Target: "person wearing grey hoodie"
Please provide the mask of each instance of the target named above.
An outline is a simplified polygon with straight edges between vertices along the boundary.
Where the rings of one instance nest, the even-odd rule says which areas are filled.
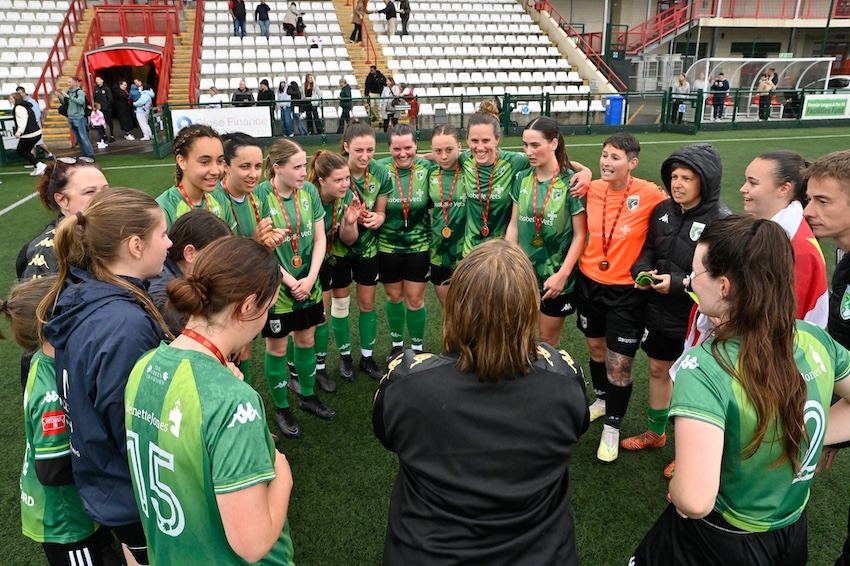
[[[689,286],[695,249],[702,231],[714,220],[728,216],[731,212],[720,200],[722,165],[720,155],[713,146],[703,143],[689,145],[677,150],[664,161],[661,168],[662,181],[672,198],[658,204],[651,215],[649,230],[642,250],[631,270],[636,281],[635,287],[648,293],[646,309],[646,333],[641,346],[648,356],[650,364],[648,430],[642,434],[622,440],[621,447],[628,450],[639,450],[651,447],[662,447],[666,442],[666,424],[672,392],[672,381],[669,374],[670,367],[683,351],[690,313],[694,303],[687,291]]]
[[[133,81],[139,89],[140,93],[139,98],[133,102],[136,117],[143,134],[142,141],[147,141],[151,139],[152,135],[152,131],[149,122],[149,117],[155,94],[152,87],[148,83],[143,83],[138,78]]]

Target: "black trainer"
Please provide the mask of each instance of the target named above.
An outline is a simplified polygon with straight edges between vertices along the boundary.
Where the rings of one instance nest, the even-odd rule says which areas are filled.
[[[316,381],[322,390],[328,393],[334,393],[337,389],[337,385],[335,381],[330,377],[325,369],[316,369]]]
[[[362,371],[369,375],[372,379],[377,380],[381,380],[384,374],[384,372],[378,367],[376,362],[374,361],[373,357],[369,356],[370,357],[361,357],[359,365],[361,371]]]
[[[274,419],[280,429],[282,434],[288,438],[296,439],[301,437],[301,431],[299,426],[289,408],[281,409],[279,408],[275,410]]]
[[[333,420],[336,415],[335,411],[325,405],[319,400],[318,396],[315,394],[309,397],[303,397],[299,403],[299,408],[304,411],[326,420]]]
[[[355,370],[352,357],[350,354],[340,355],[339,368],[340,376],[346,381],[353,381],[355,378]]]
[[[386,358],[386,363],[390,364],[389,363],[404,352],[403,346],[393,346],[390,352]]]

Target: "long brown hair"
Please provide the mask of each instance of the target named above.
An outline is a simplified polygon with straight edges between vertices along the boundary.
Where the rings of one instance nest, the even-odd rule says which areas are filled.
[[[113,188],[96,194],[89,202],[84,212],[66,217],[57,227],[54,246],[58,264],[57,278],[51,291],[38,306],[39,334],[43,339],[43,328],[55,306],[64,283],[69,275],[71,266],[88,271],[94,278],[129,291],[159,325],[167,336],[171,335],[163,318],[147,294],[127,280],[114,274],[108,269],[108,265],[118,257],[121,243],[136,235],[146,241],[150,239],[160,224],[162,212],[154,198],[139,190],[128,188]]]
[[[557,122],[550,117],[542,116],[532,120],[526,127],[525,130],[532,130],[540,133],[543,138],[550,142],[553,140],[558,140],[558,145],[555,151],[555,156],[559,169],[562,174],[569,174],[570,168],[570,161],[563,136],[560,131]]]
[[[17,284],[11,289],[8,299],[0,302],[0,311],[7,318],[12,338],[18,346],[26,350],[31,350],[39,345],[38,322],[36,311],[39,304],[48,294],[56,282],[56,275],[48,277],[33,279]],[[5,338],[1,333],[0,338]]]
[[[530,364],[537,356],[537,333],[540,300],[534,270],[527,256],[519,247],[504,240],[491,240],[476,247],[459,263],[453,274],[446,301],[442,328],[443,336],[442,345],[444,353],[457,354],[460,371],[477,373],[481,381],[495,382],[502,378],[510,379],[530,371]]]
[[[320,183],[319,179],[327,179],[333,172],[343,168],[348,169],[348,162],[340,155],[327,150],[319,149],[313,155],[307,173],[307,180],[315,186],[320,189]]]
[[[699,243],[707,247],[703,262],[707,272],[713,278],[724,276],[731,281],[731,292],[726,299],[728,303],[727,320],[718,326],[711,346],[712,354],[724,370],[740,384],[756,414],[756,425],[752,439],[743,449],[743,458],[749,458],[759,449],[770,426],[784,431],[781,440],[784,452],[774,465],[790,461],[795,475],[800,467],[799,456],[806,431],[802,416],[808,388],[794,360],[796,329],[796,301],[793,281],[794,261],[791,244],[783,229],[774,222],[742,215],[735,215],[713,222],[701,235]],[[740,341],[737,360],[731,351],[732,341]]]

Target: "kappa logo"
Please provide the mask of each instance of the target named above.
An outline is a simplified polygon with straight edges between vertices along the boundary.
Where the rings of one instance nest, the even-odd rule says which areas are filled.
[[[176,437],[179,438],[180,427],[183,415],[180,409],[181,401],[178,399],[175,403],[174,407],[170,410],[168,419],[172,423],[169,427],[169,431]]]
[[[680,366],[681,369],[697,369],[699,366],[698,360],[695,356],[687,355],[682,362]]]
[[[669,225],[669,214],[666,214],[665,212],[665,214],[660,217],[659,216],[659,221],[663,222],[664,223],[668,223]]]
[[[692,241],[698,241],[706,226],[704,223],[694,222],[690,229],[689,235]]]
[[[52,390],[47,392],[44,397],[42,403],[43,404],[55,403],[55,402],[59,401],[59,396],[56,390]]]
[[[571,311],[573,307],[572,307],[571,303],[567,302],[569,303],[565,303],[563,307],[561,308],[561,312],[567,313]]]
[[[228,428],[232,428],[237,422],[240,424],[245,424],[260,418],[259,414],[249,401],[243,407],[243,404],[239,404],[236,411],[233,416],[229,425]]]
[[[271,388],[273,389],[283,389],[287,387],[287,383],[286,381],[282,381]]]
[[[276,334],[281,332],[282,330],[282,325],[280,320],[270,320],[269,323],[271,331]]]
[[[641,343],[645,342],[649,336],[650,331],[649,331],[648,327],[646,330],[645,328],[641,341]]]
[[[632,196],[628,196],[627,201],[627,208],[632,212],[636,211],[639,207],[640,197],[639,195],[634,195]]]

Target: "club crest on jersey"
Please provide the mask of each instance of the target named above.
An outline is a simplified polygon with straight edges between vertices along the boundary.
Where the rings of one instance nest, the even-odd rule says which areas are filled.
[[[269,321],[271,331],[276,334],[281,332],[282,328],[281,321],[277,320],[273,320]]]
[[[582,329],[587,329],[588,324],[588,320],[586,316],[582,315],[579,315],[579,322]]]
[[[840,315],[843,320],[850,320],[850,284],[846,288],[841,301],[840,308]]]
[[[633,212],[637,210],[639,206],[640,199],[640,195],[635,195],[627,197],[627,207],[629,211]]]
[[[705,228],[706,224],[698,222],[694,222],[690,229],[689,235],[692,241],[698,241]]]
[[[376,186],[375,182],[370,182],[368,185],[367,193],[371,193],[375,192],[376,188]]]
[[[418,181],[422,181],[423,180],[425,176],[425,172],[421,169],[416,171],[416,178]]]
[[[561,189],[554,189],[553,192],[552,198],[556,200],[560,200],[562,198],[563,192]]]

